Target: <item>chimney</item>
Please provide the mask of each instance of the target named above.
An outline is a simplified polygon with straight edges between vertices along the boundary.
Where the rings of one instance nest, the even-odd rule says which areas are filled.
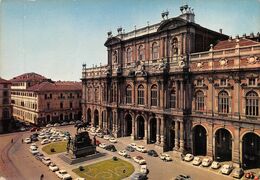
[[[222,28],[220,28],[219,31],[220,34],[222,34]]]

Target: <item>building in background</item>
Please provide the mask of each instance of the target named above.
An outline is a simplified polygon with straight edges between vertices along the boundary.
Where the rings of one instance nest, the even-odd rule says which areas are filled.
[[[11,82],[0,78],[0,133],[7,132],[8,130],[8,129],[12,115],[11,100]]]
[[[66,121],[77,120],[81,119],[81,95],[82,87],[81,83],[77,82],[67,82],[59,81],[55,82],[42,76],[35,73],[27,73],[16,77],[11,80],[12,84],[12,92],[11,92],[13,108],[13,114],[14,118],[19,120],[38,125],[44,125],[50,123],[61,122]]]
[[[183,153],[190,152],[196,155],[202,155],[209,156],[218,161],[232,161],[236,164],[245,167],[258,167],[260,163],[260,117],[259,112],[260,90],[260,43],[254,40],[259,39],[259,33],[255,36],[230,38],[221,32],[216,32],[203,27],[195,23],[194,12],[187,6],[181,6],[181,13],[178,17],[168,18],[169,12],[162,13],[162,21],[156,24],[148,26],[125,33],[121,28],[117,28],[118,34],[113,37],[112,32],[108,32],[108,38],[105,44],[108,54],[107,65],[98,67],[88,68],[84,64],[82,72],[83,96],[83,116],[85,120],[110,132],[116,136],[130,136],[134,139],[143,139],[149,144],[153,143],[165,151],[170,150]]]

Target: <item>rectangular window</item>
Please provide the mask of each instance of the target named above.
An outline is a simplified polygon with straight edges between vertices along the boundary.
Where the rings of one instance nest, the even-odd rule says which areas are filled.
[[[8,97],[8,91],[3,91],[3,97]]]
[[[151,106],[157,106],[157,90],[152,90],[151,93]]]
[[[131,89],[127,89],[126,92],[126,102],[127,104],[131,104],[132,102],[132,93]]]
[[[138,105],[144,105],[144,90],[138,90]]]
[[[220,86],[226,86],[227,84],[227,80],[225,79],[221,79],[220,82]]]
[[[70,103],[70,108],[74,107],[73,106],[73,103],[71,101]]]

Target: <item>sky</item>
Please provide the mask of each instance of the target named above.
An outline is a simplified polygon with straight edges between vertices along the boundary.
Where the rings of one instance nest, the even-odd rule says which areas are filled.
[[[116,36],[118,27],[122,27],[127,32],[134,30],[134,27],[139,28],[146,26],[148,21],[150,25],[162,21],[161,12],[167,10],[169,11],[169,17],[174,17],[180,15],[179,7],[186,3],[194,9],[195,15],[195,21],[202,26],[217,31],[222,27],[223,33],[233,37],[237,35],[249,34],[252,32],[256,33],[260,31],[260,0],[0,0],[0,75],[2,78],[9,79],[27,72],[35,72],[53,80],[76,81],[80,81],[81,76],[82,64],[86,63],[87,67],[103,64],[107,64],[107,53],[104,43],[107,38],[107,32],[112,31]]]

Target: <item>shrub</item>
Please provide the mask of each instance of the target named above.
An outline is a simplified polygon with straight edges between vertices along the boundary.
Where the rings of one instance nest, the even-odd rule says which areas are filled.
[[[79,166],[79,170],[82,171],[84,170],[84,167],[83,166]]]
[[[53,148],[52,147],[50,151],[52,152],[55,152],[55,149]]]
[[[112,159],[115,161],[119,160],[118,159],[115,155]]]

